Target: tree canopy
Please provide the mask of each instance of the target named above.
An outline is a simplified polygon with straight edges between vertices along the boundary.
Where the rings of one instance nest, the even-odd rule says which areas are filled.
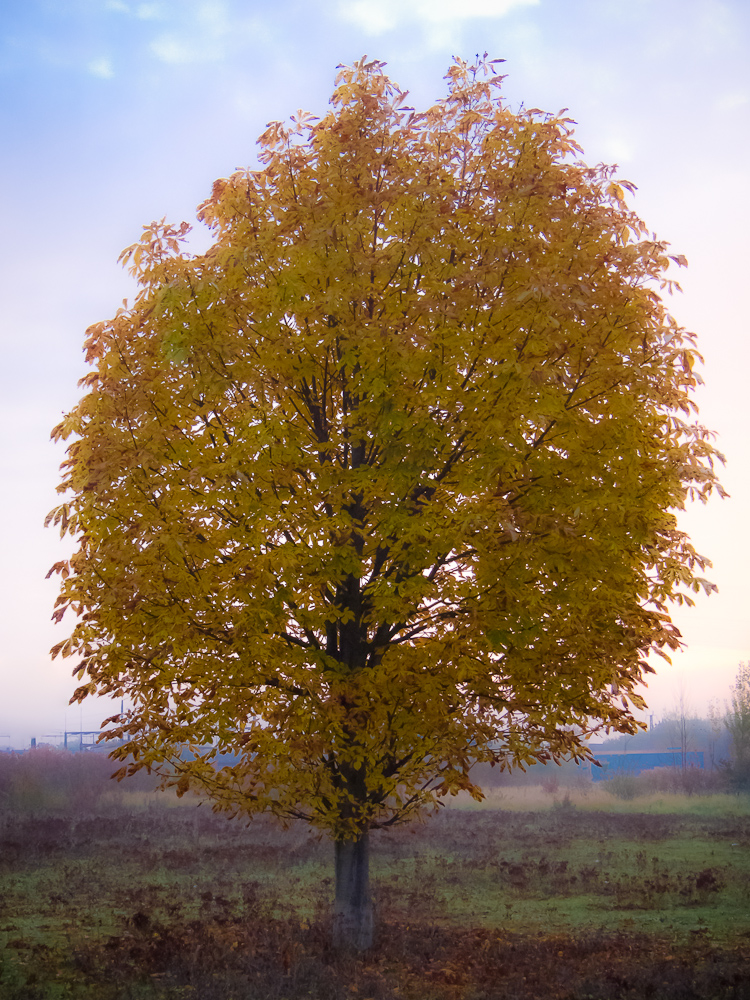
[[[49,517],[76,540],[77,551],[54,567],[63,577],[54,617],[71,608],[78,621],[54,652],[76,657],[77,700],[96,693],[128,698],[129,710],[111,720],[107,736],[125,738],[114,754],[134,768],[171,763],[178,790],[203,786],[221,809],[247,814],[267,809],[283,820],[303,817],[341,842],[408,817],[450,791],[471,790],[471,762],[523,763],[585,753],[585,735],[596,724],[630,732],[648,654],[680,646],[668,605],[709,584],[698,575],[706,564],[677,526],[675,511],[716,487],[711,436],[694,421],[697,354],[693,335],[678,327],[661,300],[672,255],[625,204],[632,187],[609,167],[580,163],[569,117],[508,107],[493,63],[453,63],[446,97],[424,112],[414,111],[377,62],[340,68],[330,110],[321,120],[300,111],[288,125],[273,121],[260,138],[259,166],[217,181],[198,216],[215,234],[210,250],[194,256],[180,247],[189,227],[154,222],[122,256],[141,286],[133,304],[87,330],[82,399],[52,433],[69,443],[60,488],[66,499]]]

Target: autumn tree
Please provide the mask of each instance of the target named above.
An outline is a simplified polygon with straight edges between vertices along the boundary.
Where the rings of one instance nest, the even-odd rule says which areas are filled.
[[[77,701],[94,693],[127,698],[132,708],[110,720],[106,738],[124,738],[114,757],[168,774],[179,790],[204,789],[220,810],[308,821],[335,841],[337,940],[363,949],[373,938],[368,867],[368,832],[402,822],[459,789],[481,797],[469,774],[474,761],[520,764],[585,755],[585,736],[596,725],[633,733],[646,654],[680,646],[667,605],[708,584],[698,574],[706,564],[676,525],[675,511],[716,487],[709,434],[693,422],[696,353],[693,336],[678,327],[660,298],[671,257],[626,205],[627,182],[578,161],[570,119],[504,105],[493,63],[451,66],[446,99],[418,114],[377,64],[361,62],[340,70],[330,112],[321,120],[300,112],[288,126],[274,121],[260,139],[259,166],[217,181],[198,214],[216,237],[208,252],[192,256],[179,248],[188,227],[154,223],[123,256],[141,285],[133,305],[87,330],[84,394],[52,434],[69,444],[60,489],[68,497],[49,517],[77,541],[77,552],[56,566],[63,579],[54,617],[72,608],[78,624],[54,652],[76,657]]]

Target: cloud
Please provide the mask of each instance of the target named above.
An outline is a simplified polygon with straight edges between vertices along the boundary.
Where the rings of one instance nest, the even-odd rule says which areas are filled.
[[[92,75],[104,79],[111,79],[114,75],[114,71],[110,60],[104,56],[93,60],[88,63],[87,68],[88,72]]]
[[[368,34],[375,35],[381,34],[395,27],[399,19],[398,5],[394,3],[389,3],[384,0],[378,3],[373,3],[369,0],[358,0],[352,4],[345,0],[340,6],[340,11],[342,18],[351,22],[364,29]]]
[[[414,6],[418,16],[430,21],[451,21],[475,18],[495,18],[502,17],[519,7],[537,6],[541,0],[465,0],[458,6],[454,0],[419,0]]]
[[[341,17],[364,29],[368,34],[375,35],[394,29],[403,21],[422,21],[432,26],[476,18],[500,18],[517,8],[539,5],[540,0],[464,0],[460,4],[453,0],[354,0],[343,0],[338,7]]]
[[[141,20],[162,19],[164,15],[159,5],[155,3],[143,3],[138,5],[135,11],[135,16]]]
[[[601,146],[604,156],[608,162],[613,162],[621,165],[633,160],[636,155],[636,149],[632,141],[629,140],[627,136],[620,134],[607,136],[603,141]]]
[[[735,91],[726,94],[719,98],[716,104],[716,110],[720,112],[731,112],[736,111],[746,106],[750,103],[750,96],[747,92]]]
[[[214,34],[224,34],[231,30],[232,20],[225,4],[215,0],[198,4],[196,11],[196,19],[200,25]]]
[[[160,4],[152,2],[148,3],[141,3],[134,6],[121,0],[106,0],[105,9],[132,15],[141,20],[163,19],[164,15]]]
[[[160,61],[172,65],[186,64],[200,60],[203,55],[205,59],[205,49],[202,54],[197,48],[188,42],[169,35],[165,35],[151,42],[150,47],[151,51]]]
[[[182,18],[179,34],[169,33],[155,39],[150,44],[151,51],[162,62],[173,65],[214,62],[224,59],[228,50],[237,39],[244,36],[247,25],[230,17],[226,4],[217,0],[206,0],[194,4],[189,8],[187,18]]]

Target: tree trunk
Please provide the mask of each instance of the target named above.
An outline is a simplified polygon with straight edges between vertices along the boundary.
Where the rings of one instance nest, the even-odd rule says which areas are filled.
[[[369,886],[369,833],[364,831],[357,840],[336,840],[335,845],[335,878],[336,882],[333,930],[333,942],[335,949],[365,951],[371,947],[373,942],[373,910]]]

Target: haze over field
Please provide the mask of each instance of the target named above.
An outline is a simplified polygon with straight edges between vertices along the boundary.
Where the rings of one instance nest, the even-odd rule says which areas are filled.
[[[729,463],[721,478],[732,499],[689,511],[682,519],[698,550],[712,558],[720,593],[674,613],[688,647],[651,682],[647,697],[657,718],[672,706],[680,690],[700,715],[708,698],[725,698],[739,661],[750,658],[750,628],[745,571],[750,555],[745,515],[750,506],[750,451],[742,406],[750,351],[742,290],[747,267],[750,76],[747,66],[750,12],[743,0],[469,0],[465,2],[282,0],[272,5],[228,0],[137,3],[120,0],[83,0],[60,6],[29,0],[5,4],[0,15],[0,110],[6,154],[1,165],[6,239],[2,245],[0,315],[4,354],[2,374],[2,578],[0,693],[0,744],[27,745],[29,738],[63,729],[95,729],[113,707],[92,703],[70,709],[70,661],[51,662],[47,651],[70,627],[49,622],[58,582],[44,580],[48,567],[70,549],[41,524],[53,504],[63,449],[49,444],[49,430],[79,397],[76,381],[84,372],[81,347],[86,326],[111,315],[134,288],[116,258],[151,219],[193,220],[214,179],[255,161],[255,140],[270,119],[285,119],[301,107],[321,115],[326,109],[337,64],[351,62],[365,53],[388,62],[388,71],[421,109],[445,93],[442,78],[453,54],[468,58],[484,50],[506,61],[505,93],[511,107],[569,108],[587,162],[618,162],[621,174],[640,188],[629,204],[691,267],[674,275],[685,290],[670,303],[677,320],[698,333],[706,384],[699,397],[702,422],[716,430]],[[206,232],[196,225],[194,248],[207,246]]]

